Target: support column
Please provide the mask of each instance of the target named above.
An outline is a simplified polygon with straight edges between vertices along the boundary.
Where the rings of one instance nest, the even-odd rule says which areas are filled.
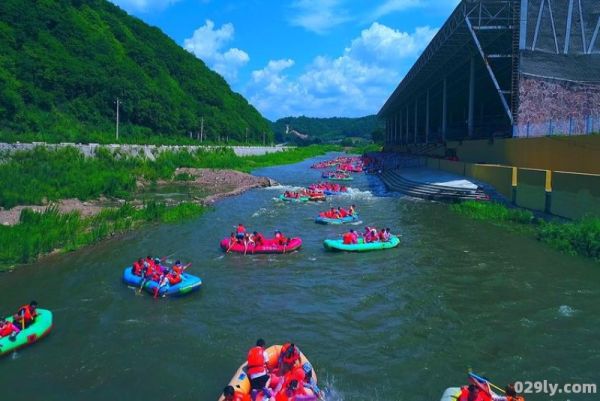
[[[430,130],[430,89],[427,89],[426,100],[426,112],[425,133],[425,143],[427,144],[429,140]]]
[[[468,136],[471,137],[474,135],[474,106],[475,84],[475,76],[474,78],[475,70],[475,60],[473,56],[471,56],[470,63],[469,88],[468,114]]]
[[[395,145],[398,144],[398,123],[398,117],[397,113],[395,114],[394,115],[394,143]]]
[[[445,76],[443,80],[442,106],[442,137],[443,141],[446,141],[447,131],[447,77]]]
[[[403,113],[401,108],[399,108],[399,130],[400,144],[402,145],[404,144],[403,131]]]
[[[417,141],[418,123],[418,99],[415,99],[414,118],[414,142],[416,145]]]
[[[408,146],[409,140],[409,122],[410,116],[409,111],[409,107],[407,104],[406,109],[406,142]]]

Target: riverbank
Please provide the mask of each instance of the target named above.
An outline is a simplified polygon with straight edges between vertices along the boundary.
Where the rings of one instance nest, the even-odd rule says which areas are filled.
[[[94,157],[86,157],[78,149],[70,147],[51,150],[41,147],[4,156],[0,165],[0,223],[0,269],[12,268],[17,264],[32,262],[42,255],[60,251],[71,251],[152,222],[173,222],[195,217],[204,212],[207,206],[225,197],[238,195],[252,188],[269,186],[275,183],[266,177],[256,177],[244,172],[260,167],[292,163],[336,149],[328,146],[314,146],[258,156],[240,157],[228,149],[203,150],[191,153],[186,151],[160,153],[153,161],[141,156],[134,157],[113,152],[105,148],[98,148]],[[166,198],[159,201],[148,196],[148,186],[151,191],[176,183],[190,189],[188,199],[182,200]],[[199,195],[193,195],[193,189],[201,190]]]
[[[492,202],[484,202],[469,201],[451,205],[450,208],[456,213],[467,216],[473,219],[490,222],[494,224],[532,236],[551,247],[567,254],[588,257],[600,263],[600,218],[590,217],[568,222],[558,221],[549,221],[536,217],[531,211],[518,208],[509,208],[501,204]]]

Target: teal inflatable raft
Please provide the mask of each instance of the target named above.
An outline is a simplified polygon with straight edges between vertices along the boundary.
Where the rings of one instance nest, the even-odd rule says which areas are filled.
[[[394,248],[398,246],[401,240],[396,236],[392,236],[389,242],[379,242],[364,243],[364,239],[359,238],[357,244],[344,244],[342,239],[332,240],[328,239],[324,241],[324,245],[325,249],[333,251],[362,252],[382,250]]]
[[[22,330],[15,336],[9,336],[0,338],[0,356],[5,355],[34,343],[48,334],[51,330],[53,323],[53,315],[51,311],[39,308],[36,308],[37,316],[32,324],[28,327]],[[12,322],[13,318],[8,316],[7,320]]]

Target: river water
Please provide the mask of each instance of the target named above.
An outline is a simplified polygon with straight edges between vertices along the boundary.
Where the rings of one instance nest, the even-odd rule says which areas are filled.
[[[0,360],[0,379],[10,400],[194,400],[215,401],[258,336],[270,343],[295,342],[311,360],[331,400],[437,401],[446,387],[465,383],[468,367],[502,385],[515,380],[547,380],[553,383],[600,383],[600,266],[588,260],[560,254],[533,239],[453,214],[446,205],[395,196],[384,196],[378,178],[360,175],[351,185],[358,188],[349,195],[336,198],[333,205],[355,203],[364,222],[402,233],[402,246],[394,250],[364,254],[325,253],[321,240],[341,233],[342,228],[316,225],[312,218],[327,205],[283,205],[272,201],[282,188],[259,189],[219,202],[213,211],[185,224],[157,226],[72,253],[52,256],[0,276],[1,312],[7,314],[32,298],[55,312],[55,326],[50,336],[39,343]],[[149,253],[194,262],[189,272],[203,277],[204,289],[185,298],[155,300],[146,294],[138,295],[120,281],[122,268],[136,258]],[[217,244],[240,222],[269,234],[274,229],[303,236],[304,246],[299,253],[274,256],[224,255]],[[305,185],[319,180],[319,172],[308,168],[317,158],[294,165],[262,169],[254,173],[268,176],[285,185]],[[556,401],[599,399],[597,395],[553,397]],[[527,400],[550,400],[546,395],[531,395]]]

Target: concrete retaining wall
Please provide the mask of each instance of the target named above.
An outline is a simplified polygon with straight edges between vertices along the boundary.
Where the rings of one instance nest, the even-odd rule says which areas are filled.
[[[588,136],[530,138],[526,139],[496,139],[492,142],[485,140],[477,140],[458,142],[448,142],[448,148],[455,149],[460,160],[464,162],[507,165],[525,168],[540,169],[559,171],[570,171],[579,173],[600,174],[600,135],[592,135]]]
[[[534,210],[543,211],[546,209],[546,180],[547,170],[539,170],[519,168],[517,174],[517,180],[516,203],[518,206]]]
[[[600,216],[600,175],[581,174],[557,171],[552,174],[552,197],[550,210],[552,214],[575,219],[588,215]]]
[[[90,157],[95,155],[95,150],[100,147],[106,148],[112,151],[117,151],[133,156],[143,155],[150,159],[154,159],[155,155],[167,151],[183,151],[194,152],[201,149],[206,150],[210,150],[219,149],[225,147],[233,149],[234,153],[239,156],[252,156],[285,151],[294,147],[276,146],[271,147],[263,146],[166,146],[148,145],[112,144],[108,145],[92,144],[77,144],[71,143],[49,144],[42,142],[35,142],[33,143],[0,143],[0,152],[6,152],[10,153],[22,150],[31,150],[37,146],[43,146],[52,149],[63,148],[68,146],[72,146],[77,148],[86,156]]]
[[[518,206],[536,211],[547,212],[558,216],[575,219],[587,216],[600,216],[600,175],[521,168],[516,168],[508,166],[456,162],[429,158],[427,162],[427,167],[442,170],[459,175],[473,178],[491,185],[508,200],[513,202]]]

